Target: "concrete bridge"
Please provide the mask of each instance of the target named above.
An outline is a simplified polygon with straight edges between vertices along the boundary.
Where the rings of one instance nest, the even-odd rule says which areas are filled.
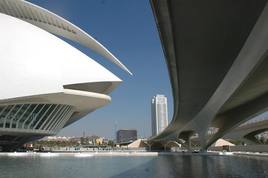
[[[193,134],[197,134],[200,141],[202,150],[205,150],[218,139],[224,136],[230,131],[243,123],[259,114],[267,111],[268,103],[268,11],[267,0],[207,0],[203,1],[191,0],[151,0],[151,4],[155,19],[159,32],[165,56],[171,82],[174,102],[174,111],[173,118],[169,126],[161,133],[151,138],[149,141],[153,145],[164,145],[171,141],[185,140],[187,142]],[[218,132],[211,137],[207,136],[210,127],[218,128]]]
[[[240,140],[246,143],[251,144],[257,144],[261,143],[259,141],[255,136],[266,131],[268,131],[268,120],[262,120],[262,121],[246,124],[236,128],[230,132],[225,135],[224,138],[229,139],[236,140]]]

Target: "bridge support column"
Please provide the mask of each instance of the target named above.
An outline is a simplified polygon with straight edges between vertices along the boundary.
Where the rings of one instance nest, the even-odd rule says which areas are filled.
[[[144,144],[148,146],[148,151],[151,151],[152,150],[151,146],[153,145],[147,142],[144,142]]]
[[[191,141],[190,136],[187,141],[188,143],[188,148],[191,152],[192,149],[191,145]]]
[[[200,152],[207,152],[207,146],[206,148],[207,144],[207,129],[205,129],[205,130],[198,134],[199,135],[200,145]]]

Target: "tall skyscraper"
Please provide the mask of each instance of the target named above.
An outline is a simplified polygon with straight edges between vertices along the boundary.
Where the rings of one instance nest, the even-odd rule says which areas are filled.
[[[167,98],[163,95],[157,95],[152,98],[151,107],[152,126],[152,136],[159,134],[162,131],[168,126],[168,115],[167,102]]]

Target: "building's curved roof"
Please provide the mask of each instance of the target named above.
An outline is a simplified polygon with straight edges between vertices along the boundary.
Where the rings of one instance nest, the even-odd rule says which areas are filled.
[[[57,15],[43,8],[23,0],[0,0],[0,12],[8,15],[13,16],[27,22],[37,26],[51,33],[68,39],[79,43],[89,48],[110,60],[111,61],[130,74],[132,74],[116,57],[101,44],[88,34],[78,27],[68,21]]]
[[[104,94],[111,92],[121,81],[119,78],[92,59],[56,36],[29,23],[5,14],[0,13],[0,22],[5,25],[1,26],[0,31],[0,69],[1,73],[0,80],[1,85],[0,92],[0,100],[36,95],[41,95],[45,94],[62,92],[65,89],[81,90],[89,92],[94,92]]]

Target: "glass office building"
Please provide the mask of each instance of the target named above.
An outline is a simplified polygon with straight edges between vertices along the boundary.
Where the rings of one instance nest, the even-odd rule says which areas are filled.
[[[134,141],[137,140],[137,130],[133,129],[121,129],[123,130],[118,130],[116,134],[117,139],[117,143],[119,144],[124,143],[129,143]]]

